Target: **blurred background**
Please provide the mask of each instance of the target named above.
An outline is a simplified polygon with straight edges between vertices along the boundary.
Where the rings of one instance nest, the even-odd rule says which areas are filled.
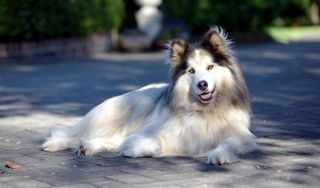
[[[212,25],[218,25],[226,29],[231,36],[236,42],[241,43],[268,41],[274,41],[284,43],[297,40],[302,37],[320,35],[319,18],[319,0],[232,0],[228,1],[212,0],[128,0],[0,0],[0,57],[28,56],[58,54],[76,55],[83,54],[91,54],[113,50],[125,52],[147,51],[161,49],[169,39],[178,38],[189,40],[195,40]]]
[[[205,187],[320,187],[320,139],[320,36],[319,13],[320,0],[0,0],[0,187],[49,187],[53,186],[80,187],[123,187]],[[242,162],[220,167],[205,165],[204,158],[129,159],[116,157],[108,153],[88,158],[75,157],[73,152],[46,154],[40,151],[40,146],[51,129],[68,127],[77,122],[91,109],[108,98],[137,89],[147,84],[170,81],[169,64],[164,63],[166,53],[160,51],[170,39],[179,38],[191,41],[196,40],[213,25],[224,27],[235,42],[236,57],[239,61],[248,85],[252,107],[252,131],[258,137],[259,151],[242,158]],[[17,163],[22,169],[7,169],[4,163],[8,160]]]

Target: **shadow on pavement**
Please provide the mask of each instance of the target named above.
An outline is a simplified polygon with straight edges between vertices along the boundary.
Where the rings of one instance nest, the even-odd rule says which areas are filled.
[[[153,60],[129,61],[121,61],[105,59],[72,59],[68,60],[64,59],[27,59],[18,64],[10,65],[3,65],[0,69],[0,117],[26,115],[35,112],[46,112],[55,114],[72,115],[83,115],[88,112],[91,108],[108,98],[117,95],[133,90],[152,82],[165,82],[168,74],[162,59],[158,59]]]
[[[270,126],[274,129],[276,133],[286,137],[292,137],[306,139],[320,139],[316,132],[320,133],[320,127],[318,126],[320,122],[320,102],[318,98],[320,95],[320,42],[309,43],[298,42],[288,45],[274,44],[259,46],[254,49],[243,49],[238,52],[240,61],[248,82],[248,86],[252,96],[253,117],[253,126],[259,135],[267,135],[270,133],[266,132],[265,127]]]
[[[235,49],[245,75],[252,98],[253,116],[252,124],[254,133],[258,136],[258,141],[262,149],[256,152],[242,157],[244,162],[223,166],[215,166],[205,165],[205,158],[163,158],[155,159],[151,158],[135,159],[120,157],[112,158],[110,154],[103,154],[90,158],[79,158],[70,153],[55,154],[55,160],[59,160],[59,155],[70,159],[67,165],[58,168],[54,167],[48,169],[60,174],[51,178],[44,176],[38,176],[49,181],[59,181],[73,173],[67,181],[84,181],[84,174],[95,174],[95,178],[105,178],[104,174],[108,174],[108,178],[115,179],[123,178],[119,174],[139,174],[143,177],[151,173],[159,173],[154,176],[169,177],[177,173],[189,173],[193,169],[195,174],[215,174],[223,173],[228,174],[232,172],[238,174],[245,173],[249,181],[259,179],[265,182],[267,177],[283,182],[284,181],[302,185],[307,185],[316,179],[315,169],[319,169],[318,158],[319,154],[320,116],[320,42],[299,42],[288,45],[284,45],[271,43],[258,46],[248,46]],[[149,83],[158,82],[166,82],[168,78],[168,71],[163,62],[163,58],[159,56],[155,59],[125,60],[119,54],[119,60],[106,57],[98,59],[46,59],[42,62],[34,63],[34,59],[25,60],[21,63],[4,65],[0,66],[0,117],[25,116],[37,112],[46,112],[52,114],[71,116],[82,116],[93,107],[108,98],[140,87]],[[222,186],[230,185],[227,180],[220,182]],[[73,168],[80,169],[75,172]],[[280,173],[278,167],[282,169]]]
[[[36,112],[44,112],[61,115],[72,115],[81,116],[88,112],[91,108],[108,98],[140,87],[149,83],[168,81],[168,67],[164,64],[163,55],[158,55],[154,58],[150,57],[130,60],[130,55],[117,54],[116,58],[107,56],[99,59],[61,59],[57,58],[49,59],[26,59],[17,64],[3,64],[0,68],[0,117],[23,116]],[[320,115],[320,99],[318,101],[320,80],[320,42],[311,43],[298,42],[288,45],[282,45],[273,43],[252,47],[244,47],[236,49],[238,57],[248,82],[248,86],[252,96],[253,118],[253,126],[258,135],[270,134],[264,129],[269,126],[286,136],[314,139],[320,138],[313,131],[319,131]]]

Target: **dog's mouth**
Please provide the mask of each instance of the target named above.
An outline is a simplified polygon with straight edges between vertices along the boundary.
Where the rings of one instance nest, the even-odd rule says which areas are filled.
[[[206,102],[210,101],[213,97],[214,91],[216,90],[214,90],[210,92],[206,92],[199,94],[201,95],[198,95],[201,101],[206,103]]]

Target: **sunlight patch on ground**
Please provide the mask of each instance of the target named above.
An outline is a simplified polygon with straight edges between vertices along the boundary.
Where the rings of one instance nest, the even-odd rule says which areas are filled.
[[[76,123],[80,120],[81,117],[68,115],[66,116],[59,115],[43,112],[34,112],[36,113],[31,113],[27,115],[23,115],[11,116],[0,118],[0,127],[10,127],[13,129],[19,129],[40,133],[48,133],[50,129],[57,128],[65,128],[70,126]]]
[[[308,39],[312,40],[313,37],[315,37],[319,38],[320,34],[320,27],[314,26],[310,26],[306,27],[270,27],[266,29],[266,32],[276,41],[282,43],[288,43],[293,41],[297,41],[305,38]]]

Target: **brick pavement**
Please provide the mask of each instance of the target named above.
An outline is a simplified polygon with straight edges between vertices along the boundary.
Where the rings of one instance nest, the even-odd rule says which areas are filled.
[[[289,45],[273,44],[274,43],[251,46],[243,46],[236,49],[252,95],[253,115],[253,131],[258,137],[259,151],[243,156],[241,162],[222,166],[212,166],[205,164],[205,158],[195,157],[150,158],[133,159],[115,156],[107,152],[91,157],[80,157],[69,151],[53,153],[41,152],[40,146],[51,127],[71,125],[92,107],[109,97],[137,88],[148,83],[166,81],[167,70],[161,53],[124,55],[120,54],[101,55],[90,59],[35,58],[25,59],[0,65],[0,187],[131,187],[287,187],[318,187],[320,182],[320,99],[320,42],[297,42]],[[5,167],[6,159],[22,165],[21,169],[13,170]]]

